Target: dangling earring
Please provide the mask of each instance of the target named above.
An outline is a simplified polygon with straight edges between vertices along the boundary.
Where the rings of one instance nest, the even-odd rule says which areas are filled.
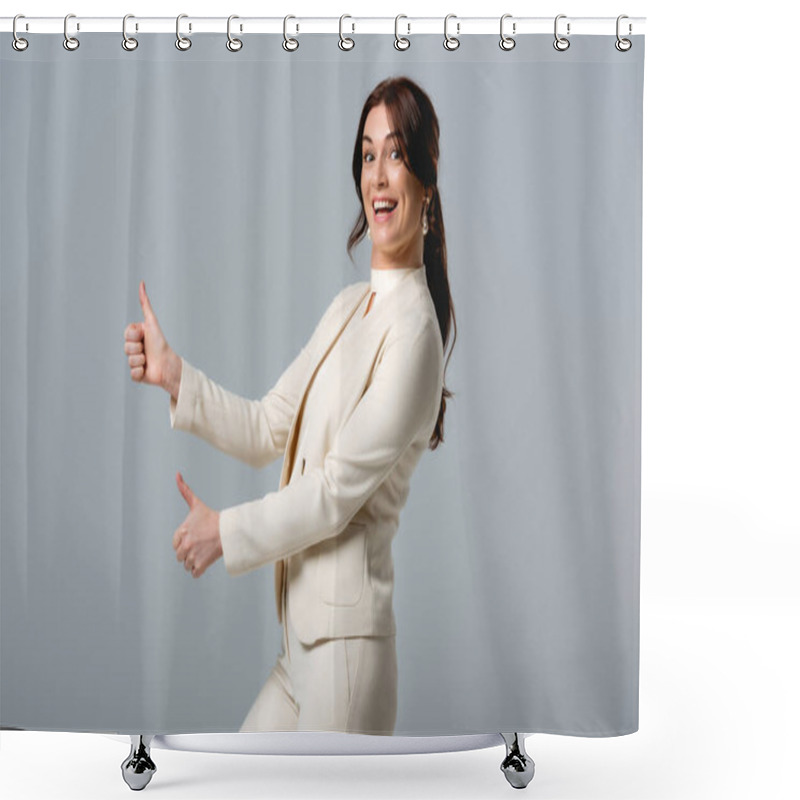
[[[371,240],[371,230],[368,224],[367,226],[367,233],[366,231],[367,238]]]
[[[426,198],[425,203],[425,207],[423,215],[422,224],[422,228],[423,236],[427,235],[429,228],[427,216],[427,211],[429,200],[429,198]]]

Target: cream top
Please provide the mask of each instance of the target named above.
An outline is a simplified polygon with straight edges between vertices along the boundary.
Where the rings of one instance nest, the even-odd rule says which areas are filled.
[[[414,272],[420,272],[419,277],[425,279],[425,264],[419,267],[380,269],[371,268],[370,282],[371,286],[371,292],[376,292],[375,297],[372,302],[372,307],[391,291],[404,277]],[[369,298],[370,294],[366,296]]]
[[[418,269],[425,269],[424,263],[421,267],[382,269],[371,268],[371,290],[377,292],[386,291],[394,287],[406,275]]]

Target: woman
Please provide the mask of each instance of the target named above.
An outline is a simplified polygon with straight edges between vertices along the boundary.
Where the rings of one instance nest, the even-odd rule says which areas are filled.
[[[451,394],[444,385],[443,355],[454,315],[447,274],[445,235],[437,183],[439,122],[427,94],[413,81],[403,77],[384,80],[372,91],[362,110],[353,156],[353,178],[362,208],[348,240],[348,253],[366,234],[372,239],[371,280],[350,285],[335,297],[311,337],[271,391],[256,402],[229,393],[171,350],[161,331],[142,282],[139,291],[145,321],[127,326],[125,347],[133,380],[161,386],[170,394],[170,426],[197,434],[219,449],[259,468],[284,455],[279,491],[220,512],[208,508],[177,475],[178,486],[190,509],[172,541],[178,560],[197,578],[221,556],[230,575],[237,575],[274,561],[277,614],[283,625],[283,646],[278,660],[241,726],[242,731],[289,730],[331,730],[392,735],[397,712],[397,671],[391,544],[416,464],[427,446],[434,450],[443,439],[444,404]]]

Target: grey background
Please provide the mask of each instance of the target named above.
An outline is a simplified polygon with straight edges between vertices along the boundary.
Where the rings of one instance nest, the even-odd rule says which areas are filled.
[[[458,339],[445,379],[454,396],[445,417],[445,443],[420,461],[394,546],[399,674],[398,735],[455,734],[507,730],[601,736],[629,733],[638,728],[641,313],[641,133],[644,36],[629,54],[615,51],[613,36],[575,36],[567,53],[556,53],[550,36],[522,36],[509,54],[498,49],[496,35],[464,37],[457,52],[445,52],[439,36],[418,37],[400,54],[385,35],[359,36],[354,51],[341,53],[330,34],[304,35],[297,53],[284,53],[277,35],[253,35],[239,54],[228,53],[220,34],[195,35],[189,52],[176,51],[173,34],[143,35],[137,52],[125,53],[116,34],[90,34],[73,54],[62,49],[60,36],[32,35],[26,54],[3,48],[0,66],[0,356],[0,724],[48,731],[179,732],[236,731],[280,650],[270,566],[233,580],[220,563],[194,582],[176,561],[170,539],[187,512],[174,480],[177,469],[210,507],[224,508],[277,490],[280,462],[258,472],[169,427],[167,394],[131,382],[123,349],[124,326],[142,317],[136,287],[143,278],[169,344],[223,386],[254,399],[269,390],[340,286],[369,277],[368,242],[358,247],[355,267],[346,259],[345,240],[358,211],[349,167],[360,108],[372,87],[388,75],[407,74],[429,92],[442,125],[440,177]]]

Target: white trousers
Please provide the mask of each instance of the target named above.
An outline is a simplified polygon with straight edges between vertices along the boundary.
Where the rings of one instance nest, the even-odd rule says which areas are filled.
[[[393,735],[397,708],[397,673],[396,636],[370,636],[324,639],[309,646],[297,639],[287,613],[284,586],[282,649],[275,664],[241,726],[240,731],[334,731],[383,735]]]

